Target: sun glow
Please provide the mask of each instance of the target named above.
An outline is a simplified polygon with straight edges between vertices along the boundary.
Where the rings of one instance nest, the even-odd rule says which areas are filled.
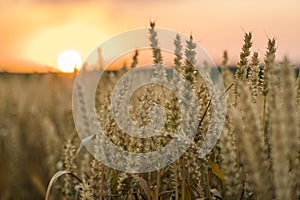
[[[64,51],[58,56],[57,61],[57,65],[60,71],[65,72],[74,72],[75,68],[78,69],[81,67],[82,63],[82,59],[79,53],[75,51]]]
[[[46,29],[42,29],[33,34],[24,45],[22,50],[24,53],[20,54],[21,58],[39,63],[44,65],[58,68],[57,63],[57,59],[59,54],[64,50],[74,50],[80,53],[82,59],[83,59],[89,56],[91,49],[93,49],[106,38],[110,35],[106,33],[100,28],[95,28],[88,25],[83,25],[75,21],[76,22],[69,22],[62,25],[52,26]]]

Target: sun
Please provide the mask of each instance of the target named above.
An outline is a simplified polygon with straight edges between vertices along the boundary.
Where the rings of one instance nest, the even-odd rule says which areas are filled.
[[[59,55],[57,59],[57,65],[60,71],[68,73],[73,72],[74,72],[75,68],[78,69],[80,68],[82,64],[82,60],[81,56],[78,52],[69,50],[70,51],[65,51],[60,54]]]

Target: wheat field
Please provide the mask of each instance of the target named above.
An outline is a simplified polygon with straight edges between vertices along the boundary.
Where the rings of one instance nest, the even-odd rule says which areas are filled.
[[[196,57],[194,53],[195,43],[192,36],[189,41],[182,41],[180,37],[173,38],[176,51],[174,59],[174,68],[185,78],[185,82],[191,85],[200,109],[195,111],[200,120],[194,139],[185,153],[177,160],[170,165],[152,172],[138,173],[127,173],[108,167],[97,160],[84,148],[80,148],[81,142],[74,124],[72,109],[72,94],[76,74],[39,74],[21,75],[4,73],[0,74],[0,178],[0,199],[73,199],[153,199],[157,200],[164,199],[226,199],[299,199],[300,195],[299,139],[300,135],[300,73],[287,58],[280,60],[276,60],[276,51],[280,51],[274,39],[267,39],[265,55],[260,55],[252,49],[252,33],[245,33],[239,60],[235,68],[228,67],[228,54],[224,51],[223,62],[220,68],[226,91],[223,96],[227,102],[226,120],[217,144],[204,158],[200,157],[200,147],[203,143],[210,123],[217,123],[212,116],[211,106],[213,102],[203,79],[196,71],[194,64]],[[131,117],[141,127],[150,123],[151,107],[154,103],[162,105],[166,112],[166,121],[161,132],[162,136],[157,136],[147,139],[128,136],[118,127],[111,113],[111,97],[114,86],[128,69],[116,71],[107,71],[98,85],[100,93],[96,92],[95,103],[98,119],[104,130],[107,137],[116,145],[129,152],[142,153],[154,151],[167,144],[179,129],[181,118],[181,114],[177,97],[160,86],[150,85],[139,89],[129,102],[132,109],[130,113]],[[155,33],[155,23],[149,27],[149,42],[153,48],[153,63],[159,66],[163,61],[163,55],[154,42],[160,40]],[[179,81],[174,83],[185,99],[190,97],[185,92],[185,84]],[[157,67],[155,71],[162,79],[167,78],[166,69]],[[93,132],[88,125],[89,111],[85,111],[87,123],[81,124],[87,132]],[[131,68],[137,67],[138,53],[132,59]],[[120,98],[125,94],[127,89],[123,87],[119,92]],[[84,110],[84,102],[80,106]]]

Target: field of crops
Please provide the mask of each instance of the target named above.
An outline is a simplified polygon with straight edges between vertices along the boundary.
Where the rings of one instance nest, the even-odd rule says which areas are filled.
[[[196,116],[198,124],[193,140],[181,157],[167,166],[153,171],[147,171],[152,161],[141,161],[145,169],[145,173],[129,173],[114,169],[101,163],[84,148],[80,148],[81,141],[77,133],[79,127],[89,135],[95,135],[95,141],[99,140],[98,132],[89,127],[91,113],[85,108],[84,89],[78,85],[82,94],[78,94],[80,108],[84,116],[76,130],[73,118],[72,97],[76,74],[34,74],[22,75],[3,73],[0,77],[0,199],[106,199],[215,199],[299,199],[300,195],[299,141],[300,133],[300,74],[288,59],[276,60],[277,45],[274,39],[266,40],[266,53],[262,56],[252,50],[252,34],[246,32],[236,69],[232,70],[227,65],[228,55],[224,52],[223,63],[220,67],[225,89],[221,97],[226,99],[225,123],[219,139],[213,149],[203,158],[202,148],[207,134],[213,134],[219,122],[218,114],[212,108],[218,108],[208,90],[208,84],[194,66],[196,57],[194,51],[196,44],[192,37],[185,42],[179,37],[174,38],[175,52],[174,69],[184,78],[171,81],[179,95],[175,95],[169,90],[159,85],[152,84],[139,88],[128,102],[130,118],[140,129],[154,122],[160,124],[160,119],[151,106],[159,104],[165,109],[165,120],[159,135],[148,138],[139,138],[127,134],[119,127],[112,114],[112,92],[119,79],[126,73],[126,69],[104,72],[95,95],[95,108],[98,120],[105,134],[111,142],[125,151],[137,153],[145,153],[158,150],[169,143],[179,131],[179,139],[183,140],[191,134],[191,124],[184,124],[182,105],[188,109],[186,117],[191,120]],[[163,55],[155,44],[157,40],[153,23],[149,29],[150,41],[153,48],[154,79],[168,81],[167,72],[161,65],[163,61]],[[118,98],[122,100],[128,93],[128,85],[124,84],[118,91]],[[114,162],[123,162],[130,166],[130,160],[118,160],[118,155],[110,155]],[[136,68],[139,56],[133,56],[131,68]],[[104,149],[94,144],[94,151],[99,154]],[[196,110],[190,92],[194,93],[198,106]],[[116,113],[125,110],[120,106]],[[180,104],[179,98],[188,105]],[[264,58],[264,62],[260,63],[259,58]],[[204,66],[209,73],[209,66]]]

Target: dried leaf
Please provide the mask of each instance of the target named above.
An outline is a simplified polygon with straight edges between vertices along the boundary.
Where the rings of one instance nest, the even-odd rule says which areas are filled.
[[[139,184],[143,190],[146,195],[147,199],[150,199],[148,192],[149,191],[149,187],[147,181],[141,177],[137,176],[138,175],[133,175],[133,178],[138,181]]]
[[[59,171],[54,174],[51,179],[47,188],[46,197],[45,195],[45,200],[48,200],[49,198],[49,197],[51,190],[52,187],[58,179],[60,177],[64,175],[70,175],[75,178],[81,183],[82,181],[74,174],[70,172],[63,170],[61,171]]]
[[[224,175],[223,171],[219,168],[218,164],[211,160],[209,160],[209,165],[211,166],[213,174],[214,174],[222,181],[224,181]]]
[[[30,178],[32,183],[40,194],[43,196],[44,195],[46,191],[45,190],[45,186],[42,181],[40,177],[34,172],[31,172]]]

